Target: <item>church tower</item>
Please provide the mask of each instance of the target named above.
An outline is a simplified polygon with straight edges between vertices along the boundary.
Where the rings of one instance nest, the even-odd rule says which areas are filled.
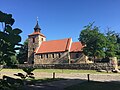
[[[32,34],[28,35],[28,63],[30,64],[34,64],[34,54],[37,49],[41,44],[43,41],[46,41],[46,37],[41,33],[41,29],[38,23],[38,18],[37,21],[35,28],[34,26],[34,32]]]

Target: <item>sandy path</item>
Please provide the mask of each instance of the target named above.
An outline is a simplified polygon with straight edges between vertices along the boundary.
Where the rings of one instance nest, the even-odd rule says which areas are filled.
[[[120,81],[120,74],[111,74],[107,73],[109,74],[90,74],[90,80],[99,81]],[[66,73],[55,73],[55,77],[57,78],[61,78],[74,79],[83,79],[87,80],[87,73],[68,73],[70,74]],[[41,72],[34,72],[35,78],[52,78],[53,77],[53,73]],[[0,77],[1,79],[3,75],[5,75],[16,78],[20,78],[18,77],[13,75],[16,73],[24,73],[25,75],[25,72],[21,71],[23,70],[19,71],[15,70],[17,71],[10,71],[12,72],[6,71],[0,71]]]

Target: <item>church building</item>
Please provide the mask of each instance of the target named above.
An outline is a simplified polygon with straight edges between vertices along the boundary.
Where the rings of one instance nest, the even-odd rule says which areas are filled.
[[[41,28],[39,27],[38,20],[37,23],[35,27],[34,26],[34,31],[33,33],[28,35],[28,63],[31,64],[51,64],[68,63],[74,63],[76,59],[77,60],[82,54],[82,49],[83,47],[81,43],[79,42],[74,42],[73,43],[72,38],[67,38],[58,40],[54,40],[46,41],[46,36],[41,33]]]

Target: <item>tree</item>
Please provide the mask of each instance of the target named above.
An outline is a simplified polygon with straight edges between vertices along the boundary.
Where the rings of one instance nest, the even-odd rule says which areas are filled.
[[[17,55],[18,62],[21,64],[24,64],[24,62],[27,62],[28,54],[28,39],[26,39],[24,43],[21,47],[18,54]]]
[[[117,33],[116,35],[117,41],[116,54],[116,55],[120,60],[120,34]]]
[[[104,57],[105,56],[104,49],[106,42],[106,37],[104,36],[105,35],[99,32],[99,27],[95,26],[93,26],[93,23],[91,23],[83,28],[85,29],[83,30],[82,30],[79,37],[79,41],[81,41],[81,42],[84,46],[83,50],[84,54],[90,57],[93,57],[95,59],[97,57]]]
[[[83,50],[84,54],[90,57],[94,57],[94,60],[97,56],[97,58],[101,58],[99,57],[104,58],[115,57],[117,57],[115,56],[120,57],[120,35],[116,33],[114,32],[116,31],[109,30],[109,29],[108,27],[108,32],[106,34],[100,33],[100,31],[98,27],[97,26],[93,26],[93,23],[91,23],[83,28],[85,29],[83,30],[82,30],[79,37],[79,41],[81,41],[81,42],[84,46]]]
[[[15,55],[16,54],[16,50],[20,49],[16,46],[18,46],[20,41],[21,41],[21,38],[19,34],[22,32],[21,30],[17,28],[13,29],[12,26],[13,25],[15,21],[12,17],[12,14],[10,14],[4,13],[0,11],[0,21],[2,24],[2,29],[0,31],[0,64],[6,64],[8,65],[11,61],[11,56]]]
[[[108,32],[106,34],[107,42],[106,46],[106,50],[105,54],[106,52],[106,57],[115,57],[120,58],[120,36],[117,32],[116,34],[115,31],[109,30],[109,29],[108,27]]]
[[[106,34],[106,40],[107,38],[105,50],[106,57],[115,57],[116,55],[117,45],[118,47],[117,39],[116,35],[114,31],[108,30],[108,32]]]

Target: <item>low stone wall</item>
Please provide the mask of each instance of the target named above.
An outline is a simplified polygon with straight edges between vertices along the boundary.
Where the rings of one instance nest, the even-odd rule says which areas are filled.
[[[76,69],[89,70],[112,70],[113,68],[113,66],[109,63],[92,63],[88,64],[20,64],[16,66],[19,68],[32,67],[42,69]]]

